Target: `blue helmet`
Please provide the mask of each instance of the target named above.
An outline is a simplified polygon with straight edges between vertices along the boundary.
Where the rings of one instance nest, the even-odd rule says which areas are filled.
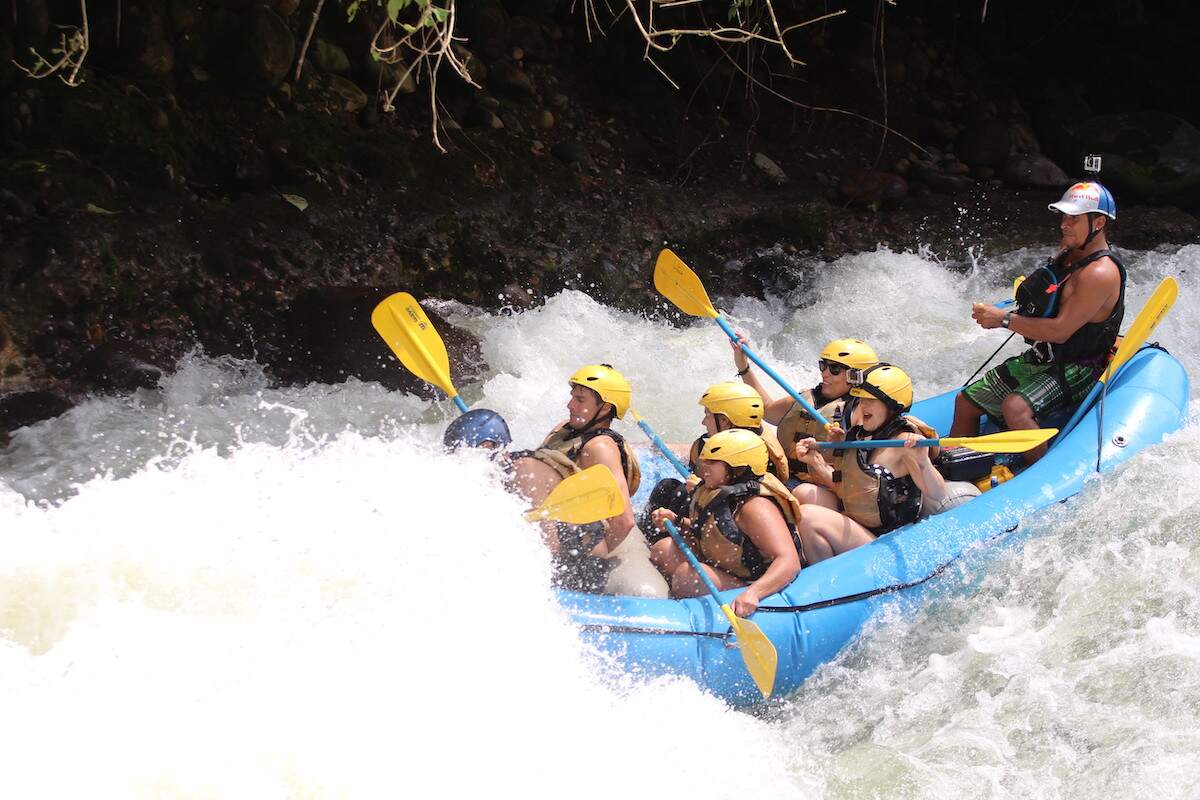
[[[478,447],[485,442],[493,442],[505,446],[511,444],[512,440],[508,426],[502,417],[496,412],[489,409],[474,409],[463,414],[448,425],[444,437],[445,446],[452,449],[462,446]]]

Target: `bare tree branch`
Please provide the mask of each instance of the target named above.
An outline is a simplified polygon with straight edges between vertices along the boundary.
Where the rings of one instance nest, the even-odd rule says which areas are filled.
[[[35,60],[32,66],[26,67],[14,59],[13,64],[31,78],[41,79],[56,75],[68,86],[75,87],[81,84],[79,74],[90,45],[86,0],[80,0],[81,26],[58,26],[61,32],[58,46],[51,49],[50,55],[57,59],[52,61],[41,55],[33,48],[29,49]]]
[[[325,0],[318,0],[312,14],[311,20],[304,40],[299,52],[293,76],[293,83],[298,83],[300,78],[307,50],[309,46],[319,19]]]

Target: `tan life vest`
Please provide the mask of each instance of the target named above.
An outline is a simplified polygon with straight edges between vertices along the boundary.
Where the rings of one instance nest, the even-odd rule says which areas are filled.
[[[783,514],[802,564],[805,563],[797,528],[800,517],[800,503],[777,478],[769,473],[761,478],[713,490],[701,485],[693,494],[690,516],[693,521],[693,531],[698,533],[698,554],[701,561],[747,581],[756,580],[765,573],[770,564],[748,536],[742,532],[736,521],[736,512],[745,500],[755,496],[762,496],[771,499]]]
[[[609,428],[601,428],[580,434],[563,423],[551,431],[541,445],[528,455],[553,468],[561,477],[565,478],[581,470],[578,464],[579,455],[585,444],[594,437],[603,435],[612,438],[617,444],[621,454],[621,462],[630,498],[636,493],[640,483],[640,467],[635,453],[623,436]]]
[[[839,500],[844,514],[874,533],[881,534],[915,521],[920,512],[921,494],[911,476],[896,478],[884,467],[870,463],[871,450],[853,449],[832,450],[829,463],[833,470],[833,489]],[[897,434],[908,431],[926,438],[937,438],[937,432],[916,417],[907,414],[897,423],[891,424],[886,435],[873,434],[882,439],[897,439]],[[930,453],[932,458],[941,448],[931,447]]]
[[[780,443],[773,432],[765,429],[754,432],[760,435],[767,447],[768,453],[768,471],[781,481],[786,481],[790,473],[788,462]],[[709,435],[705,434],[697,438],[692,444],[689,455],[689,461],[688,465],[694,474],[698,474],[698,468],[701,452]]]
[[[827,441],[829,437],[825,428],[810,415],[801,404],[794,402],[777,425],[778,442],[787,456],[791,476],[803,480],[807,480],[808,466],[794,457],[794,444],[801,439],[811,437],[819,441]],[[838,398],[817,406],[818,399],[814,388],[799,393],[813,405],[826,420],[836,422],[840,420],[847,402],[847,397]]]

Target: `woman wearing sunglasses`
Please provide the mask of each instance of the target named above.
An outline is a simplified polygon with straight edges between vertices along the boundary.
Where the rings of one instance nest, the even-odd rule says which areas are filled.
[[[758,392],[764,403],[763,419],[777,427],[777,437],[788,457],[790,478],[786,483],[802,503],[815,501],[814,488],[809,483],[808,466],[794,456],[794,444],[807,437],[826,442],[831,436],[802,406],[786,395],[773,400],[750,367],[749,361],[739,344],[751,345],[744,335],[740,335],[738,344],[733,345],[735,365],[742,380]],[[880,363],[876,353],[867,343],[857,339],[845,338],[829,342],[821,351],[818,362],[821,380],[818,385],[801,393],[837,430],[842,428],[843,410],[849,398],[848,370],[863,370]]]
[[[937,432],[918,419],[906,414],[914,400],[911,380],[898,366],[879,364],[868,368],[848,370],[849,394],[857,399],[850,411],[850,428],[844,435],[845,440],[906,439],[910,442],[903,448],[829,450],[828,461],[811,437],[796,443],[796,454],[808,467],[813,484],[813,501],[802,506],[799,528],[805,554],[814,563],[872,541],[876,537],[919,519],[923,506],[940,511],[948,493],[945,480],[931,462],[939,448],[918,447],[913,443],[920,438],[937,438]]]

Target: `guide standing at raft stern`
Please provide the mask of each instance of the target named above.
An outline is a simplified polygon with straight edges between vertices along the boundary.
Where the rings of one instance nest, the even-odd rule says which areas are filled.
[[[1061,213],[1059,254],[1032,273],[1017,287],[1015,311],[984,303],[974,303],[971,317],[984,329],[1006,328],[1023,337],[1033,347],[992,369],[957,395],[951,436],[976,436],[984,412],[1010,430],[1038,429],[1048,413],[1078,405],[1100,377],[1114,345],[1124,315],[1125,267],[1108,246],[1108,224],[1117,218],[1114,196],[1098,181],[1074,183],[1050,209]],[[1024,454],[1028,464],[1045,455],[1048,445],[1042,445]]]

